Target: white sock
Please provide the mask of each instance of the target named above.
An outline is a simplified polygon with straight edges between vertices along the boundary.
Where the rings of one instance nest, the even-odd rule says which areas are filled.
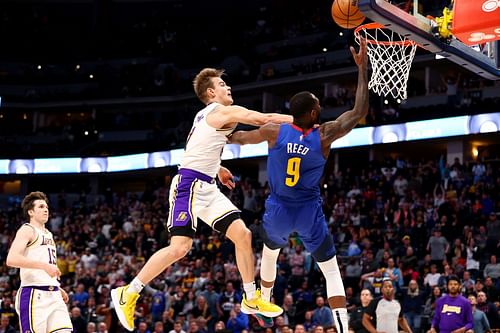
[[[261,285],[261,298],[265,301],[271,302],[272,291],[272,287],[265,287]]]
[[[252,282],[243,284],[243,287],[245,294],[247,300],[253,299],[255,297],[256,287],[255,281]]]
[[[348,318],[347,309],[345,308],[334,308],[336,309],[332,309],[332,312],[336,329],[338,333],[348,333]]]
[[[137,277],[135,277],[130,284],[128,290],[130,292],[140,293],[145,286],[145,284],[140,281]]]

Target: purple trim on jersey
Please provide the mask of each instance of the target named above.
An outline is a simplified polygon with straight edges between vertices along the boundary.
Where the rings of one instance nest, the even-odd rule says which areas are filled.
[[[181,174],[175,190],[176,193],[172,209],[171,217],[172,221],[170,227],[182,227],[187,225],[193,220],[192,213],[191,209],[193,196],[192,189],[196,183],[196,179],[183,177]]]
[[[182,168],[178,170],[179,179],[175,191],[175,197],[172,208],[170,228],[175,227],[184,227],[191,223],[192,223],[191,227],[194,229],[193,224],[195,225],[192,214],[192,208],[194,197],[194,188],[196,181],[200,180],[209,183],[214,183],[215,179],[205,174],[191,169]]]
[[[33,332],[31,324],[32,320],[31,315],[32,317],[32,305],[31,307],[33,289],[29,287],[22,287],[21,290],[21,295],[19,299],[20,303],[19,307],[20,311],[20,316],[21,332],[25,333],[29,333]]]
[[[178,170],[178,174],[182,175],[183,177],[181,178],[185,179],[189,179],[191,181],[197,179],[201,180],[205,182],[211,183],[215,182],[215,179],[203,173],[190,169],[184,168],[182,168]]]

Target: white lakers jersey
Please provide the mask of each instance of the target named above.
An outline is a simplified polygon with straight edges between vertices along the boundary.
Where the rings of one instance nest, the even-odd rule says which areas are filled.
[[[26,224],[35,231],[35,238],[27,247],[24,254],[29,259],[40,262],[44,262],[55,265],[57,264],[56,247],[52,233],[46,229],[43,231],[28,224]],[[21,268],[20,271],[21,283],[21,287],[28,286],[59,286],[60,284],[56,277],[52,278],[42,269],[31,269]]]
[[[185,168],[194,170],[215,178],[220,167],[222,151],[227,141],[227,137],[235,128],[226,129],[222,130],[211,127],[206,121],[207,115],[216,108],[221,105],[213,102],[196,114],[193,125],[187,139],[186,148],[182,160],[180,164],[180,168]]]

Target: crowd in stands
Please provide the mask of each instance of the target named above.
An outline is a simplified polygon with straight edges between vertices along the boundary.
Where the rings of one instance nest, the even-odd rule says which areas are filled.
[[[194,113],[200,105],[192,100],[174,103],[145,103],[136,107],[128,103],[127,98],[141,96],[176,96],[182,93],[192,93],[191,80],[200,67],[212,66],[226,68],[229,84],[234,87],[246,83],[307,74],[339,67],[354,66],[346,46],[353,43],[352,32],[342,30],[334,24],[330,14],[331,0],[321,0],[314,6],[302,6],[298,3],[257,1],[239,5],[241,10],[224,16],[224,20],[211,19],[235,4],[230,1],[221,1],[213,6],[194,8],[183,2],[119,3],[98,5],[91,2],[59,6],[9,2],[3,9],[0,19],[0,34],[5,46],[0,58],[0,80],[3,102],[0,111],[0,143],[5,145],[3,152],[5,158],[31,158],[30,152],[53,157],[78,154],[89,156],[123,154],[126,148],[138,153],[150,149],[165,150],[182,147]],[[409,109],[395,101],[385,104],[382,98],[373,98],[370,104],[373,108],[365,121],[368,126],[454,115],[495,112],[498,98],[482,99],[481,89],[494,83],[477,78],[473,73],[465,72],[447,108],[437,105]],[[320,97],[325,108],[353,106],[356,86],[354,74],[350,79],[341,79],[341,87]],[[427,92],[420,73],[409,78],[408,97],[451,93],[445,81],[431,79]],[[117,105],[80,105],[63,108],[31,108],[28,103],[97,99],[118,98]],[[102,139],[104,131],[148,131],[134,140]],[[442,8],[450,2],[420,0],[424,12]],[[259,90],[253,97],[255,104],[245,106],[261,110],[263,94]],[[272,63],[291,60],[290,71],[281,71]],[[333,61],[325,61],[324,53],[346,51]],[[400,7],[410,5],[412,1],[390,1]],[[205,34],[207,26],[224,34]],[[445,69],[430,65],[437,73]],[[24,107],[11,107],[12,103],[22,103]],[[123,134],[128,139],[137,137]],[[324,80],[337,81],[338,77]]]
[[[233,79],[233,84],[256,81],[261,75],[259,66],[265,62],[319,53],[323,48],[346,47],[337,37],[339,29],[330,17],[330,1],[323,1],[316,6],[304,6],[282,2],[266,3],[253,2],[243,5],[222,20],[214,19],[222,11],[229,11],[234,4],[226,0],[210,6],[166,3],[104,5],[95,7],[90,3],[77,6],[43,6],[20,4],[6,6],[0,19],[0,36],[8,46],[0,58],[5,64],[0,82],[4,84],[26,84],[25,96],[12,96],[32,101],[131,96],[172,95],[191,90],[191,73],[205,66],[216,66],[226,68]],[[322,38],[305,38],[299,43],[292,43],[288,41],[306,36],[313,36],[323,32]],[[220,31],[225,33],[205,34],[207,25],[213,31]],[[81,84],[79,91],[62,85]],[[47,91],[43,86],[55,85],[59,87]]]
[[[462,163],[457,159],[449,166],[441,160],[420,162],[398,159],[388,164],[373,161],[358,173],[348,169],[326,174],[322,185],[325,214],[335,240],[347,294],[348,308],[354,321],[361,302],[360,291],[367,287],[376,298],[380,295],[380,286],[384,278],[391,278],[404,313],[414,332],[425,332],[432,318],[435,301],[445,293],[446,277],[452,274],[460,275],[463,295],[476,295],[477,309],[484,312],[492,329],[499,329],[500,253],[500,168],[494,163]],[[293,235],[279,257],[276,283],[273,293],[274,301],[285,309],[284,314],[276,319],[274,328],[262,329],[254,319],[242,313],[239,305],[242,295],[241,281],[236,267],[232,242],[208,228],[201,228],[196,236],[192,250],[187,257],[171,267],[151,283],[142,294],[136,313],[136,332],[275,332],[333,332],[331,312],[326,310],[325,282],[310,253],[305,250],[299,238]],[[163,225],[166,219],[169,183],[161,187],[142,193],[116,193],[103,196],[96,202],[68,202],[64,193],[51,202],[51,216],[47,226],[55,235],[58,248],[58,266],[62,272],[61,283],[71,297],[68,306],[76,333],[122,332],[110,302],[110,288],[128,283],[149,256],[168,241],[169,237]],[[5,257],[16,230],[24,220],[17,205],[0,210],[0,275],[1,317],[9,319],[14,332],[18,325],[13,305],[19,283],[18,270],[5,266]],[[268,186],[243,177],[235,189],[226,193],[242,210],[242,215],[252,232],[258,267],[262,245],[260,225]]]

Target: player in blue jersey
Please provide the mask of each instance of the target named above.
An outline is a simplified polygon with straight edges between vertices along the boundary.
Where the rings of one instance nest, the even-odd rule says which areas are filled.
[[[351,46],[351,52],[359,71],[355,103],[353,109],[344,113],[335,120],[319,125],[321,108],[318,98],[309,92],[300,92],[290,99],[290,112],[294,119],[293,124],[267,124],[253,131],[238,131],[229,138],[232,143],[249,144],[267,141],[269,149],[267,168],[271,192],[266,202],[266,211],[263,218],[263,224],[265,235],[261,267],[261,278],[262,298],[269,300],[276,275],[276,262],[281,248],[287,245],[289,234],[294,231],[298,233],[306,248],[315,258],[326,279],[328,300],[333,313],[333,317],[338,333],[348,333],[348,322],[345,293],[336,257],[336,252],[332,236],[328,230],[323,212],[319,186],[325,163],[329,155],[331,144],[337,139],[349,133],[368,112],[367,59],[366,43],[362,42],[358,53]]]

